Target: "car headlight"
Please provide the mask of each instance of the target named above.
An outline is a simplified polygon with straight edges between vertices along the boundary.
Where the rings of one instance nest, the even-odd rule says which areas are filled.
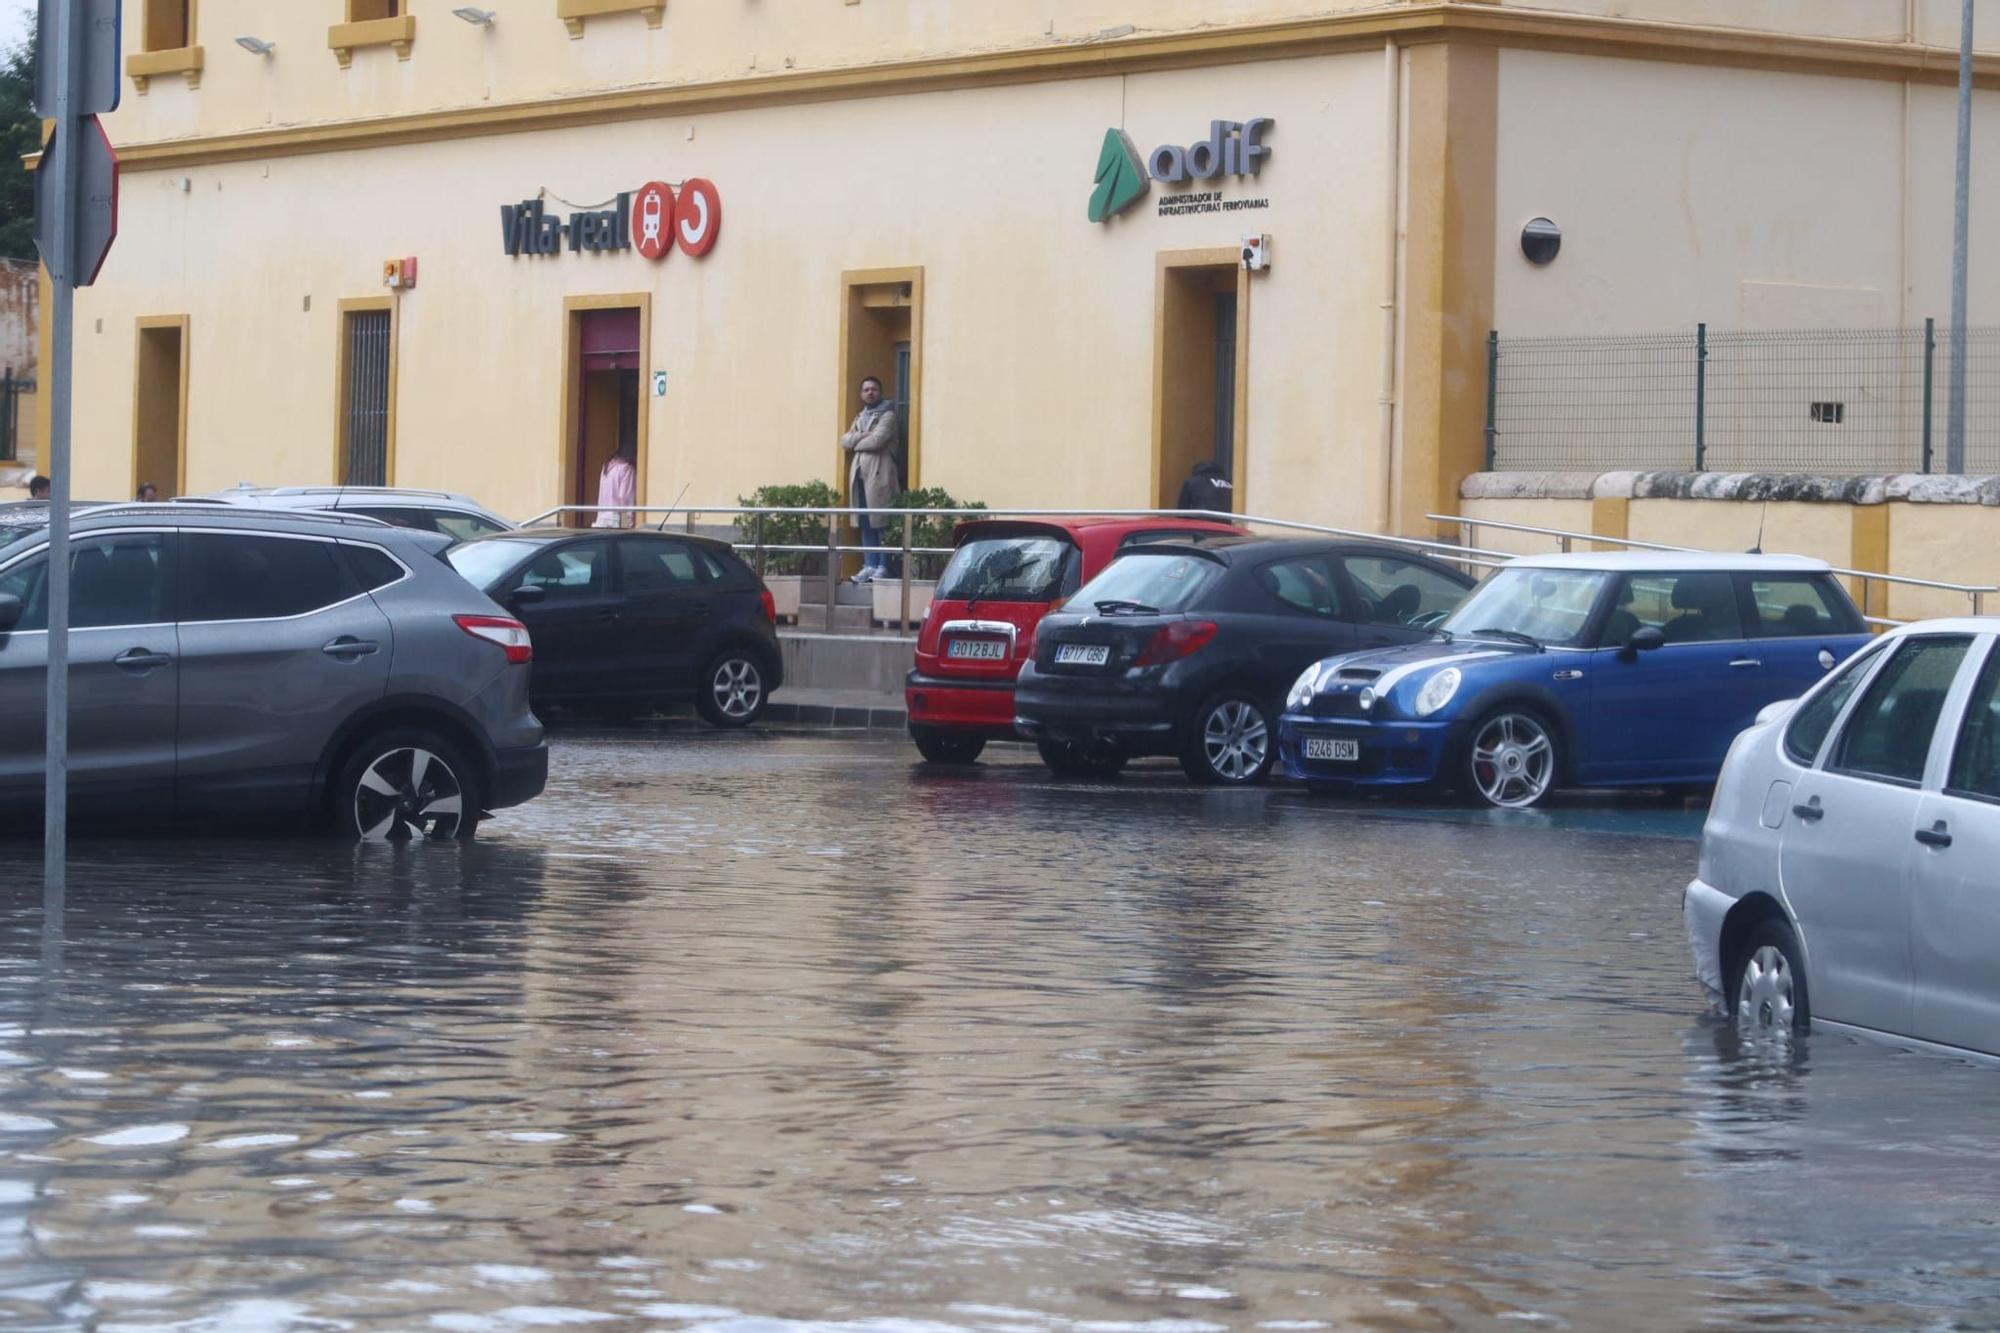
[[[1308,705],[1317,691],[1319,664],[1316,663],[1309,667],[1298,677],[1287,696],[1286,705],[1288,711],[1295,711]]]
[[[1454,697],[1460,686],[1462,678],[1459,669],[1455,667],[1448,667],[1429,678],[1417,695],[1414,707],[1417,717],[1428,717],[1440,710]]]

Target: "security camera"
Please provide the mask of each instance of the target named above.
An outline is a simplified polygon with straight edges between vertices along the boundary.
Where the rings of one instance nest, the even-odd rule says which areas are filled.
[[[1241,264],[1245,270],[1254,272],[1264,271],[1270,267],[1271,259],[1271,237],[1267,234],[1263,235],[1243,237],[1241,243]]]

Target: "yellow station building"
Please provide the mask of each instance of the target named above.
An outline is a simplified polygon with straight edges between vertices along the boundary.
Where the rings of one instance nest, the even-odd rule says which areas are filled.
[[[995,505],[1131,507],[1171,502],[1193,462],[1213,458],[1234,478],[1240,510],[1363,528],[1415,530],[1481,465],[1487,333],[1625,332],[1692,325],[1905,324],[1948,310],[1956,0],[486,0],[127,0],[125,100],[106,125],[123,163],[120,236],[101,277],[77,300],[76,494],[117,498],[152,480],[169,493],[352,480],[463,490],[515,516],[594,497],[597,464],[622,435],[637,441],[642,500],[724,504],[762,484],[834,479],[859,376],[878,374],[908,406],[908,480]],[[2000,59],[1981,55],[1977,140],[2000,137]],[[1975,313],[2000,296],[2000,253],[1987,227],[1974,248]],[[1561,229],[1553,262],[1529,259],[1522,229],[1537,218]],[[1997,216],[2000,172],[1980,177],[1974,212]]]

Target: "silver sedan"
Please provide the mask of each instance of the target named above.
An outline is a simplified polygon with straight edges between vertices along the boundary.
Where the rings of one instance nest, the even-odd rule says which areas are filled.
[[[1706,823],[1698,877],[1684,891],[1684,913],[1697,976],[1742,1032],[1778,1036],[1816,1024],[1957,1051],[2000,1055],[2000,617],[1929,621],[1900,628],[1865,648],[1798,702],[1772,705],[1734,741]]]

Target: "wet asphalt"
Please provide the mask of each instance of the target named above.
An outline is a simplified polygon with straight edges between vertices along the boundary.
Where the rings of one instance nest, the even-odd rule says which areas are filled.
[[[271,838],[80,841],[62,922],[46,929],[33,845],[0,845],[0,1323],[28,1329],[524,1329],[1189,1330],[1384,1327],[2000,1326],[2000,1070],[1820,1033],[1779,1049],[1739,1046],[1691,981],[1678,897],[1694,867],[1702,810],[1662,798],[1566,798],[1547,815],[1321,801],[1298,790],[1198,791],[1170,765],[1138,765],[1116,782],[1056,783],[1014,746],[963,773],[927,770],[895,740],[661,727],[561,732],[547,797],[492,821],[472,844],[358,848]]]

